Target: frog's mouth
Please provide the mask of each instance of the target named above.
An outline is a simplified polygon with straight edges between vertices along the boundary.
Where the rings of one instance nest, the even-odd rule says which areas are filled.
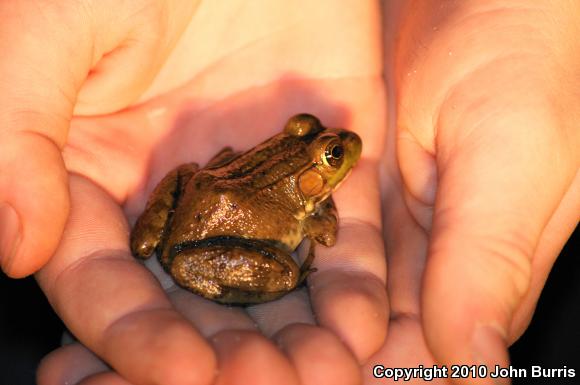
[[[352,166],[351,168],[347,170],[342,179],[340,179],[334,187],[333,189],[335,190],[338,189],[349,176],[352,172]]]

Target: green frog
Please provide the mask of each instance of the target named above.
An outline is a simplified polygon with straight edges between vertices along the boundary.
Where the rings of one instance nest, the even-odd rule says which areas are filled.
[[[348,130],[324,127],[316,117],[308,114],[299,114],[289,119],[282,132],[246,152],[238,153],[227,147],[214,156],[203,169],[194,163],[180,165],[163,178],[151,195],[144,211],[137,221],[131,234],[131,250],[136,257],[146,259],[156,252],[163,268],[171,275],[177,284],[199,295],[220,303],[244,305],[269,301],[279,298],[300,285],[313,270],[314,245],[319,244],[330,247],[335,244],[338,225],[338,217],[331,194],[348,175],[360,156],[362,144],[358,135]],[[290,255],[305,237],[310,240],[310,251],[300,268]]]

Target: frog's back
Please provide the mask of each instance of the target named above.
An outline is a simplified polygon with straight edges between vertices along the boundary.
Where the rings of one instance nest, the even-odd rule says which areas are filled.
[[[271,241],[293,250],[302,238],[302,223],[297,218],[303,209],[301,198],[295,190],[295,172],[309,163],[303,142],[278,140],[264,147],[259,146],[248,152],[219,167],[201,170],[189,182],[180,198],[175,211],[169,246],[185,242],[221,236],[230,236]],[[281,151],[282,145],[287,151]]]

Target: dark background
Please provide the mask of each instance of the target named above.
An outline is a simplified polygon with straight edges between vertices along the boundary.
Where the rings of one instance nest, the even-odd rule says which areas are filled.
[[[549,380],[515,379],[514,384],[550,383],[555,384],[580,384],[580,275],[579,252],[572,246],[580,243],[579,231],[577,228],[563,250],[552,271],[539,301],[537,310],[529,328],[522,338],[510,349],[513,367],[528,368],[532,365],[539,365],[545,368],[575,368],[576,377]],[[64,326],[53,312],[33,278],[13,280],[0,273],[0,385],[34,385],[35,370],[41,358],[59,345]]]

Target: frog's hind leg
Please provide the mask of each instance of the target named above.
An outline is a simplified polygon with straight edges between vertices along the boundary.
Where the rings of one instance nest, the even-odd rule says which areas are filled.
[[[177,197],[187,182],[199,168],[196,163],[191,163],[182,165],[174,169],[161,180],[152,193],[147,203],[144,211],[138,219],[131,233],[131,239],[130,244],[133,255],[140,258],[149,258],[162,242],[165,231],[170,222],[172,212],[176,205]]]
[[[179,285],[216,302],[232,304],[244,304],[259,303],[279,298],[297,286],[300,273],[298,266],[293,260],[291,256],[266,242],[228,237],[217,237],[177,246],[174,250],[175,255],[170,258],[169,269],[172,276]]]

